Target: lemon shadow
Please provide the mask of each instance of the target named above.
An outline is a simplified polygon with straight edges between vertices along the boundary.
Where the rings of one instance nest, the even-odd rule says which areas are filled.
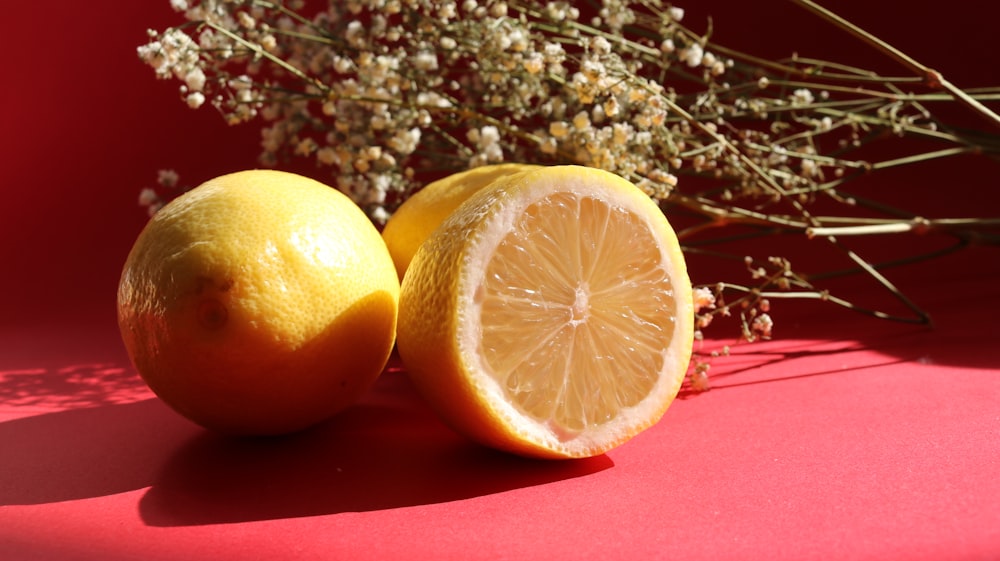
[[[155,399],[129,363],[112,316],[106,320],[91,318],[61,323],[42,323],[0,328],[0,410],[10,417],[0,423],[0,505],[34,505],[93,498],[140,490],[148,487],[171,450],[199,430]]]
[[[207,431],[199,432],[171,450],[139,502],[141,518],[150,526],[181,526],[267,520],[385,509],[458,500],[585,475],[611,466],[608,458],[571,462],[532,461],[484,448],[467,440],[447,428],[422,401],[396,362],[390,363],[374,381],[361,373],[326,382],[322,371],[308,381],[320,402],[330,395],[358,392],[360,399],[331,418],[308,429],[283,435],[250,437]],[[366,339],[373,322],[385,321],[393,304],[388,294],[376,291],[336,317],[316,339],[301,350],[305,364],[338,364],[342,371],[370,363],[374,357],[362,355],[383,352]],[[263,397],[267,406],[296,407],[303,392],[294,388],[290,394],[276,392]],[[251,407],[262,397],[255,395],[236,406]],[[323,341],[338,340],[331,352]],[[392,324],[375,327],[391,329]]]
[[[206,432],[190,439],[175,450],[139,503],[142,519],[151,526],[179,526],[241,522],[370,511],[454,501],[593,474],[614,465],[607,456],[571,461],[530,460],[485,448],[462,438],[443,425],[419,399],[403,373],[390,371],[383,375],[365,400],[325,423],[307,431],[283,437],[233,438]]]
[[[99,497],[142,489],[151,485],[157,472],[157,467],[167,461],[171,450],[199,431],[197,427],[183,420],[156,399],[147,399],[139,402],[96,407],[87,407],[20,418],[0,423],[0,505],[33,505]]]

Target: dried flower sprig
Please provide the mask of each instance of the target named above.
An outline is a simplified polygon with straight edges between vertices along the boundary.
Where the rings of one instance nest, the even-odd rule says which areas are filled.
[[[797,57],[782,61],[764,60],[726,48],[682,25],[684,10],[658,0],[606,0],[583,7],[566,1],[530,2],[495,0],[346,0],[308,6],[301,0],[170,0],[187,22],[151,36],[137,53],[160,77],[181,80],[180,96],[190,107],[214,106],[229,123],[260,122],[262,163],[276,165],[294,160],[310,161],[381,224],[408,196],[430,180],[458,170],[496,162],[572,163],[607,169],[635,182],[684,225],[678,233],[688,253],[725,254],[718,249],[733,239],[791,234],[824,241],[854,264],[847,272],[865,272],[911,311],[906,317],[863,307],[813,285],[822,275],[798,273],[786,258],[769,257],[761,267],[747,257],[750,282],[709,282],[697,286],[699,326],[738,309],[743,339],[754,340],[771,336],[770,301],[782,298],[818,298],[880,317],[922,322],[928,317],[881,273],[889,263],[871,264],[841,240],[850,236],[935,231],[954,235],[960,247],[976,229],[981,240],[1000,224],[997,218],[925,218],[847,193],[847,182],[878,170],[967,153],[997,154],[1000,118],[985,104],[1000,98],[1000,89],[963,91],[904,54],[809,0],[793,0],[900,62],[912,74],[894,78],[836,63]],[[929,107],[940,102],[961,103],[977,112],[991,128],[985,135],[947,127]],[[870,159],[866,147],[900,138],[930,139],[941,145]],[[146,190],[142,198],[153,211],[163,197]]]

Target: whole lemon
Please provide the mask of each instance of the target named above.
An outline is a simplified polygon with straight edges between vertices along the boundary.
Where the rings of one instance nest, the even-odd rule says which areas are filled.
[[[118,321],[123,342],[136,369],[157,396],[182,415],[207,428],[235,434],[278,434],[296,431],[322,421],[355,402],[369,388],[385,366],[394,343],[399,286],[393,262],[375,226],[347,196],[321,183],[295,174],[268,170],[250,170],[217,177],[178,197],[156,213],[137,238],[124,266],[118,290]]]

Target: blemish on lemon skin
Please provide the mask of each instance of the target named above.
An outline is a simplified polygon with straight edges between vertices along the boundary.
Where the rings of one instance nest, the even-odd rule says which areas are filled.
[[[210,330],[217,330],[223,328],[228,321],[228,310],[222,302],[214,298],[206,298],[199,304],[197,314],[199,324]]]

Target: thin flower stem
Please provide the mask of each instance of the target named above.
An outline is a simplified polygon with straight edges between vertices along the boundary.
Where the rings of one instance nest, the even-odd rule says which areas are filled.
[[[771,238],[787,234],[798,234],[802,231],[787,228],[762,226],[748,232],[706,239],[686,241],[684,246],[693,250],[700,251],[705,247],[718,245],[725,246],[734,242],[758,239]],[[713,228],[723,228],[728,225],[723,220],[704,222],[705,228],[698,230],[693,227],[683,230],[685,239],[695,233]],[[712,252],[713,255],[729,259],[742,260],[744,256],[720,252]],[[678,233],[678,238],[681,239],[681,233]]]
[[[721,146],[736,156],[744,165],[761,179],[765,186],[776,193],[784,195],[784,189],[754,161],[733,145],[728,139],[693,116],[668,97],[663,95],[659,96],[670,109],[695,126]]]
[[[788,299],[798,299],[817,300],[832,303],[847,309],[877,318],[898,322],[925,325],[930,324],[930,317],[924,312],[918,309],[914,316],[905,316],[895,315],[882,311],[860,306],[850,301],[832,294],[826,291],[808,290],[784,291],[764,291],[735,284],[727,283],[717,283],[720,287],[748,294],[755,298],[765,298],[773,300]]]
[[[306,74],[301,70],[290,64],[283,59],[272,54],[256,43],[249,41],[226,28],[211,22],[205,21],[204,25],[224,35],[252,52],[285,70],[304,82],[316,88],[319,92],[329,92],[329,87],[322,82]]]
[[[941,150],[912,155],[904,157],[872,163],[871,170],[879,170],[922,162],[940,158],[972,153],[977,153],[979,150],[973,147],[960,146]]]
[[[853,261],[866,273],[874,279],[886,289],[899,301],[913,312],[919,319],[919,323],[930,323],[930,316],[918,306],[908,297],[903,293],[887,278],[867,261],[855,252],[845,246],[834,236],[826,236],[825,238],[830,244],[839,249]]]
[[[972,109],[979,115],[997,127],[1000,127],[1000,116],[984,105],[979,101],[945,79],[941,73],[929,68],[893,46],[855,25],[840,16],[810,0],[790,0],[858,38],[891,57],[908,68],[923,79],[929,87],[943,89],[952,95],[957,100]]]
[[[772,70],[776,75],[795,76],[814,79],[819,78],[829,82],[866,83],[874,83],[878,84],[889,82],[904,84],[909,83],[923,83],[923,78],[908,76],[897,76],[887,77],[830,62],[813,59],[797,58],[784,61],[778,61],[756,57],[743,52],[732,49],[714,42],[709,42],[708,46],[714,51],[745,63],[751,67]],[[844,69],[843,73],[824,72],[815,68],[816,66],[838,68]],[[806,68],[802,68],[798,63],[805,63],[811,65]]]
[[[796,154],[793,156],[803,159],[810,159],[822,164],[855,169],[865,173],[923,162],[966,154],[977,154],[982,150],[978,147],[955,147],[947,149],[910,155],[904,157],[876,162],[870,162],[859,160],[837,159],[819,155],[801,154]],[[850,181],[853,177],[844,177],[836,180],[801,188],[787,190],[789,196],[802,194],[826,192],[835,192],[836,188]],[[759,149],[766,150],[767,146]]]
[[[907,222],[888,222],[880,224],[871,224],[847,226],[831,226],[807,228],[805,232],[808,237],[824,236],[843,236],[876,235],[907,233],[911,232],[920,233],[945,230],[966,230],[976,228],[988,228],[1000,226],[1000,219],[990,218],[946,219],[928,219],[919,217]]]
[[[628,39],[623,35],[608,32],[576,21],[568,20],[559,25],[547,24],[542,14],[528,5],[512,2],[509,7],[532,18],[531,27],[549,34],[564,34],[565,29],[576,31],[588,36],[602,37],[613,43],[617,43],[625,48],[632,49],[649,57],[658,58],[661,54],[658,50]],[[566,35],[565,39],[574,39],[574,36]]]
[[[969,246],[970,242],[966,236],[958,236],[956,242],[948,246],[938,250],[881,262],[872,264],[873,267],[879,270],[884,270],[892,268],[921,262],[942,257],[959,251]],[[824,280],[839,277],[854,275],[863,271],[859,268],[855,267],[818,273],[813,273],[807,276],[810,281]]]

